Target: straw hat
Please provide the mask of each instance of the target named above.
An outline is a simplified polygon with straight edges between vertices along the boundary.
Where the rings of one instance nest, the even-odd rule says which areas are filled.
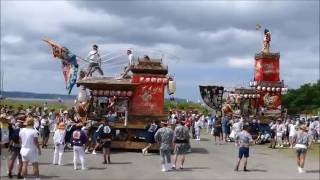
[[[58,124],[58,129],[65,129],[65,124],[62,122]]]
[[[64,113],[62,114],[68,114],[68,111],[66,110],[62,112]]]
[[[180,120],[179,120],[175,122],[177,123],[175,124],[179,124],[184,125],[186,121]]]
[[[299,128],[304,131],[308,131],[308,129],[307,125],[304,124],[299,127]]]
[[[161,124],[166,125],[168,125],[168,122],[166,121],[161,121]]]
[[[21,110],[17,113],[20,114],[26,114],[26,111],[22,110]]]
[[[1,113],[3,114],[0,114],[0,119],[7,119],[7,115],[5,113]]]
[[[27,118],[24,123],[25,126],[33,126],[34,124],[34,119],[32,118]]]
[[[82,127],[83,125],[83,123],[79,122],[81,123],[77,123],[76,126],[77,127]]]

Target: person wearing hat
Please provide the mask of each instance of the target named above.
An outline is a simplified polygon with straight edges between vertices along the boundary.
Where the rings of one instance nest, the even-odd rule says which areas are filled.
[[[303,124],[301,126],[300,124],[299,130],[296,134],[294,138],[294,147],[296,150],[297,158],[298,172],[301,173],[305,173],[304,166],[306,157],[307,149],[311,146],[312,142],[312,138],[310,134],[308,134],[308,129],[307,125]]]
[[[5,113],[5,109],[4,109],[2,114],[0,114],[0,158],[3,159],[7,159],[9,157],[9,153],[8,149],[9,145],[10,129],[9,120],[7,114]]]
[[[203,128],[203,124],[201,120],[200,121],[200,117],[196,117],[194,126],[195,130],[195,134],[197,142],[198,141],[200,141],[201,129]]]
[[[172,148],[173,136],[174,133],[172,129],[168,127],[168,123],[162,121],[161,123],[163,127],[158,130],[154,136],[156,142],[161,144],[159,150],[161,159],[162,169],[163,172],[167,171],[172,168],[171,165],[171,152]]]
[[[9,139],[9,120],[7,114],[3,113],[0,116],[0,130],[1,130],[0,147],[2,146],[7,147],[8,147]]]
[[[23,164],[22,171],[22,176],[26,177],[27,175],[28,163],[32,163],[34,175],[38,180],[39,178],[39,173],[38,156],[41,155],[41,151],[40,146],[38,140],[38,136],[39,136],[37,132],[34,128],[34,119],[32,118],[27,118],[24,124],[26,128],[22,128],[19,133],[19,135],[21,143],[21,148],[20,153],[22,157]]]
[[[103,157],[104,159],[103,164],[107,164],[107,163],[111,164],[110,155],[110,149],[111,145],[112,137],[111,129],[108,124],[108,121],[105,120],[104,123],[103,130],[100,136],[102,146],[103,150]],[[108,156],[108,160],[107,162],[107,158]]]
[[[283,120],[279,118],[278,120],[277,118],[276,129],[276,140],[277,144],[276,147],[278,147],[282,148],[283,146],[283,136],[286,130],[285,125],[282,121]]]
[[[81,164],[81,168],[82,170],[86,170],[87,169],[85,166],[85,161],[84,154],[85,156],[84,147],[88,139],[86,134],[82,129],[83,124],[82,123],[78,123],[77,125],[76,123],[76,129],[73,133],[71,139],[71,141],[73,145],[73,155],[74,155],[73,159],[74,165],[74,169],[77,170],[77,163],[80,159]]]
[[[216,119],[214,125],[214,130],[213,134],[215,143],[215,145],[222,144],[223,140],[222,127],[221,119],[220,117],[216,117]]]
[[[92,153],[92,154],[96,155],[96,149],[101,145],[100,141],[101,139],[102,134],[103,136],[104,125],[105,127],[105,121],[106,121],[105,119],[101,119],[99,123],[99,125],[95,132],[94,132],[92,140],[93,142],[94,147]],[[87,149],[86,152],[89,152],[89,149]]]
[[[144,148],[142,150],[142,154],[144,155],[148,154],[148,149],[155,143],[154,138],[154,136],[157,130],[158,130],[158,126],[155,120],[154,120],[148,124],[145,129],[146,129],[145,137],[145,141],[148,145]]]
[[[12,128],[11,128],[9,123],[9,119],[6,113],[2,113],[1,115],[0,113],[0,158],[3,159],[8,159],[9,157],[9,160],[8,163],[10,167],[10,160],[9,155],[10,157],[9,151],[11,150],[7,148],[9,148],[10,136],[11,132],[10,132]],[[8,168],[9,170],[8,176],[10,177],[10,168]],[[5,112],[5,110],[2,111]]]
[[[234,118],[234,123],[232,124],[232,128],[230,129],[232,129],[231,133],[229,137],[230,137],[230,139],[234,140],[237,134],[241,132],[242,126],[242,124],[238,118]]]
[[[271,138],[270,140],[270,144],[269,148],[275,149],[276,141],[276,129],[277,125],[275,121],[276,120],[272,120],[269,125],[270,129],[270,134]]]
[[[92,75],[97,69],[101,76],[102,75],[103,77],[103,72],[101,68],[101,59],[100,55],[98,51],[98,46],[93,44],[92,49],[89,53],[87,57],[88,62],[89,60],[88,72],[87,70],[87,75],[86,75],[87,77],[92,76]]]
[[[178,161],[178,156],[180,155],[182,156],[180,165],[180,169],[183,169],[183,167],[185,159],[185,155],[188,151],[190,147],[190,137],[189,130],[186,126],[182,126],[184,125],[184,121],[181,121],[181,120],[177,122],[177,126],[175,127],[173,140],[174,144],[174,161],[172,167],[174,169],[176,169],[177,159]]]
[[[252,136],[251,135],[248,131],[249,127],[248,125],[244,125],[242,131],[236,135],[235,142],[236,142],[236,146],[239,147],[238,155],[238,159],[236,165],[235,171],[238,171],[241,160],[243,157],[243,155],[245,159],[244,162],[244,171],[248,171],[247,166],[247,160],[249,156],[249,147],[253,142]]]
[[[69,118],[69,115],[68,110],[64,110],[62,114],[62,119],[65,124],[66,120],[67,122]]]
[[[19,119],[18,119],[15,125],[10,128],[10,133],[9,140],[10,140],[9,144],[9,148],[10,156],[8,164],[8,177],[13,179],[12,172],[14,165],[14,163],[18,157],[19,164],[17,169],[18,169],[17,179],[22,179],[23,177],[21,174],[22,170],[22,166],[23,164],[21,154],[20,155],[21,145],[19,139],[19,134],[21,126],[22,128],[23,122],[23,121]]]
[[[62,165],[62,156],[64,151],[65,137],[66,134],[65,125],[63,122],[60,122],[58,125],[58,126],[54,133],[53,140],[55,148],[53,158],[53,164],[56,165]]]
[[[42,148],[46,148],[47,146],[48,141],[49,139],[50,131],[49,124],[50,126],[49,121],[49,119],[47,115],[43,115],[40,119],[40,133],[42,140]]]

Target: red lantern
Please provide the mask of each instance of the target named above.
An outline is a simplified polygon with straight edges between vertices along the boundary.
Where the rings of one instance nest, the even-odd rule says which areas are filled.
[[[115,91],[110,91],[110,96],[114,96],[115,95]]]
[[[167,78],[163,78],[162,80],[164,84],[165,82],[165,85],[168,81],[168,79]]]
[[[121,95],[119,96],[126,96],[126,91],[121,91]]]
[[[127,96],[130,96],[128,97],[132,96],[132,91],[128,91],[127,94]]]
[[[111,91],[107,90],[105,92],[104,90],[104,95],[107,96],[109,96],[110,92]]]

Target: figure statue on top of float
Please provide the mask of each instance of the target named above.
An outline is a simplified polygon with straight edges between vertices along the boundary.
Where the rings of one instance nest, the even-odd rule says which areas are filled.
[[[267,29],[265,29],[264,32],[263,46],[262,51],[263,53],[268,54],[270,53],[270,48],[271,34],[269,30]]]

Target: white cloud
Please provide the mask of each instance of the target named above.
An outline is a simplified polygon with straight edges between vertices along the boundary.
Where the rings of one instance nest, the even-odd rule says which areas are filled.
[[[152,56],[160,56],[164,51],[171,73],[176,73],[178,88],[185,92],[177,92],[180,97],[197,96],[198,91],[197,86],[203,83],[230,86],[246,85],[251,78],[254,65],[254,53],[261,51],[262,33],[254,30],[256,23],[261,23],[263,27],[268,26],[272,33],[271,50],[281,52],[281,78],[292,87],[296,87],[304,83],[316,81],[319,56],[319,29],[317,25],[319,20],[319,2],[312,3],[288,2],[227,2],[182,2],[178,1],[160,2],[122,2],[114,1],[110,2],[96,1],[81,2],[69,1],[30,1],[26,2],[18,1],[3,1],[1,5],[1,20],[2,35],[1,48],[7,75],[5,85],[7,90],[20,90],[23,85],[27,91],[48,92],[56,91],[64,92],[60,64],[54,61],[46,44],[41,41],[42,38],[47,37],[51,38],[72,50],[77,55],[84,57],[94,43],[100,45],[100,50],[102,55],[110,53],[109,57],[123,52],[124,56],[116,60],[121,64],[127,62],[125,52],[126,48],[134,48],[136,54],[140,56],[146,53]],[[121,67],[114,68],[114,64],[105,65],[106,74],[113,75],[120,72]],[[33,79],[28,84],[20,83],[27,79]]]
[[[22,41],[22,37],[15,35],[7,35],[3,37],[2,40],[3,41],[6,43],[13,44],[18,43]]]
[[[231,57],[233,58],[229,58],[227,62],[228,66],[231,68],[250,69],[253,69],[254,65],[254,59],[250,58],[243,58]]]

